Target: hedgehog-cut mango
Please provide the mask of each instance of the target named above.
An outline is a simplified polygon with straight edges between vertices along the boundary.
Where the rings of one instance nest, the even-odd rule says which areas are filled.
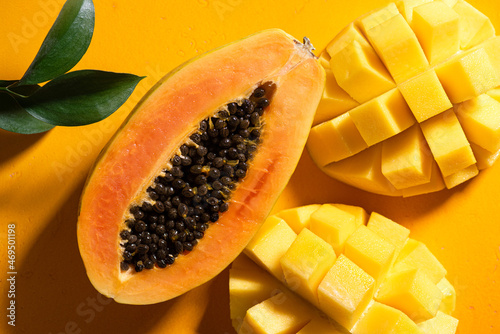
[[[327,74],[327,81],[308,141],[307,148],[313,160],[324,173],[343,182],[367,191],[390,196],[412,196],[452,188],[469,180],[494,163],[500,153],[500,100],[497,92],[500,85],[500,39],[488,17],[463,0],[445,1],[418,1],[400,0],[370,12],[356,19],[340,32],[327,46],[319,56]]]
[[[86,182],[81,200],[77,231],[79,249],[90,281],[99,292],[122,304],[152,304],[173,298],[208,281],[223,270],[241,252],[265,219],[294,170],[303,150],[323,88],[325,74],[307,39],[302,44],[281,30],[271,28],[207,53],[180,66],[164,77],[145,95],[99,156]]]

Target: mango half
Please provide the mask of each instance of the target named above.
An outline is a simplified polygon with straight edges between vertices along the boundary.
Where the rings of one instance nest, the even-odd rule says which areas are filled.
[[[496,36],[494,28],[489,18],[463,0],[453,1],[401,0],[361,16],[342,30],[327,46],[319,58],[327,74],[327,81],[308,140],[307,148],[313,160],[324,173],[343,182],[367,191],[390,196],[412,196],[452,188],[472,178],[495,162],[500,151],[500,37]]]
[[[234,261],[230,270],[230,313],[233,326],[239,334],[254,333],[266,334],[287,333],[315,334],[320,333],[386,334],[393,333],[420,334],[429,333],[454,334],[459,320],[451,315],[455,307],[456,292],[446,277],[447,270],[423,243],[409,237],[410,230],[375,212],[369,214],[361,207],[338,204],[316,204],[285,210],[268,217],[241,255]]]

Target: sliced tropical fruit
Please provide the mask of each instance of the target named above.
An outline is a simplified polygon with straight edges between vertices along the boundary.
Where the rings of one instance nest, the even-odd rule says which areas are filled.
[[[383,7],[364,14],[349,24],[333,38],[320,55],[321,63],[328,73],[325,91],[307,143],[308,152],[318,167],[328,175],[352,186],[371,192],[391,196],[413,196],[452,188],[469,180],[494,163],[500,153],[500,41],[488,17],[463,0],[398,0]]]
[[[417,333],[455,333],[458,320],[451,315],[455,307],[456,293],[446,276],[447,270],[423,243],[409,237],[410,231],[392,220],[375,212],[369,214],[362,208],[349,205],[328,203],[307,205],[283,210],[269,217],[244,251],[253,261],[243,254],[236,259],[230,270],[230,298],[231,320],[236,331],[241,334],[252,333],[331,333],[378,334]],[[276,235],[283,235],[287,242],[281,243]]]

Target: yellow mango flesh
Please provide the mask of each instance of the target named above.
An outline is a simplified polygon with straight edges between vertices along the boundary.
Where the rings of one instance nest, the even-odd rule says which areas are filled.
[[[289,227],[284,220],[276,216],[272,216],[267,218],[263,225],[249,243],[245,249],[245,253],[251,258],[259,263],[276,277],[283,280],[283,272],[280,263],[280,259],[288,249],[296,237],[296,233]]]
[[[416,322],[427,320],[435,316],[443,298],[441,291],[423,271],[419,269],[410,269],[392,274],[387,277],[376,297],[376,300],[385,304],[396,308],[402,311]]]
[[[409,237],[410,231],[388,218],[375,212],[369,214],[362,208],[344,204],[312,204],[283,210],[268,218],[257,237],[245,250],[269,248],[263,260],[253,256],[253,263],[243,254],[237,259],[230,270],[230,294],[233,326],[240,333],[394,333],[427,333],[418,326],[428,320],[430,324],[442,322],[439,312],[447,314],[447,324],[457,320],[449,315],[454,311],[456,295],[454,288],[446,278],[446,271],[442,265],[424,244]],[[273,232],[297,234],[288,246],[282,247],[276,252],[266,236],[273,236]],[[278,259],[280,270],[269,270],[267,258]],[[344,242],[336,242],[337,250],[327,240],[333,237]],[[290,221],[295,230],[285,228],[286,221]],[[266,270],[254,268],[256,264]]]
[[[452,334],[456,332],[458,325],[458,320],[455,318],[442,312],[438,311],[436,316],[433,318],[422,322],[418,324],[419,328],[426,334]]]
[[[336,255],[331,245],[326,242],[306,228],[304,228],[298,235],[280,261],[284,273],[285,281],[289,287],[293,287],[293,290],[315,305],[318,305],[318,299],[317,292],[319,283],[322,281],[327,272],[333,265],[336,259]]]
[[[451,8],[441,1],[432,1],[414,8],[413,15],[412,27],[419,41],[428,60],[431,65],[438,63],[445,60],[460,50],[460,16]]]
[[[300,298],[290,293],[285,293],[281,292],[254,306],[247,310],[246,315],[238,332],[240,334],[252,333],[259,334],[294,334],[307,324],[314,317],[314,312],[309,305],[303,303]]]
[[[500,111],[492,99],[500,104],[500,41],[488,17],[463,0],[432,1],[428,0],[399,0],[361,16],[348,25],[330,42],[321,54],[322,64],[331,72],[332,87],[349,95],[351,100],[339,97],[339,107],[329,112],[323,108],[311,130],[307,148],[314,162],[328,175],[352,186],[378,194],[409,197],[452,188],[473,178],[482,170],[492,165],[500,153],[500,132],[498,126]]]
[[[310,231],[317,235],[333,247],[336,254],[340,254],[343,250],[344,244],[347,239],[356,229],[355,216],[342,210],[331,204],[323,204],[319,209],[312,213],[310,220]]]
[[[341,254],[333,266],[328,272],[318,288],[318,294],[319,304],[322,310],[336,321],[349,330],[353,327],[367,305],[373,294],[375,280],[348,258],[345,255]]]

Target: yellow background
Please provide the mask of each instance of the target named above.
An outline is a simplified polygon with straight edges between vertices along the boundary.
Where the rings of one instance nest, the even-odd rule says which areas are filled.
[[[1,312],[0,333],[12,331],[5,316],[7,304],[6,263],[7,224],[15,223],[17,236],[16,287],[16,333],[234,333],[230,325],[227,270],[206,284],[174,300],[150,306],[121,305],[101,297],[88,281],[77,249],[76,224],[79,197],[89,168],[104,144],[138,100],[159,78],[182,62],[203,52],[262,29],[274,27],[282,28],[299,39],[307,35],[319,51],[344,26],[362,13],[385,4],[387,0],[297,0],[279,1],[257,0],[115,0],[95,0],[96,14],[95,32],[90,48],[77,67],[131,73],[146,76],[127,103],[111,117],[97,124],[75,128],[56,128],[44,134],[26,136],[0,131],[0,247]],[[305,153],[275,209],[311,203],[336,202],[363,206],[369,211],[377,211],[410,228],[412,237],[426,243],[448,270],[448,278],[457,290],[457,308],[454,315],[460,319],[459,333],[500,333],[500,260],[500,163],[483,172],[472,181],[453,190],[407,199],[391,198],[369,194],[341,184],[322,175]],[[0,13],[0,79],[19,79],[33,58],[62,5],[62,0],[17,0],[2,2]],[[500,31],[500,2],[491,0],[470,0],[472,4],[489,16]]]

